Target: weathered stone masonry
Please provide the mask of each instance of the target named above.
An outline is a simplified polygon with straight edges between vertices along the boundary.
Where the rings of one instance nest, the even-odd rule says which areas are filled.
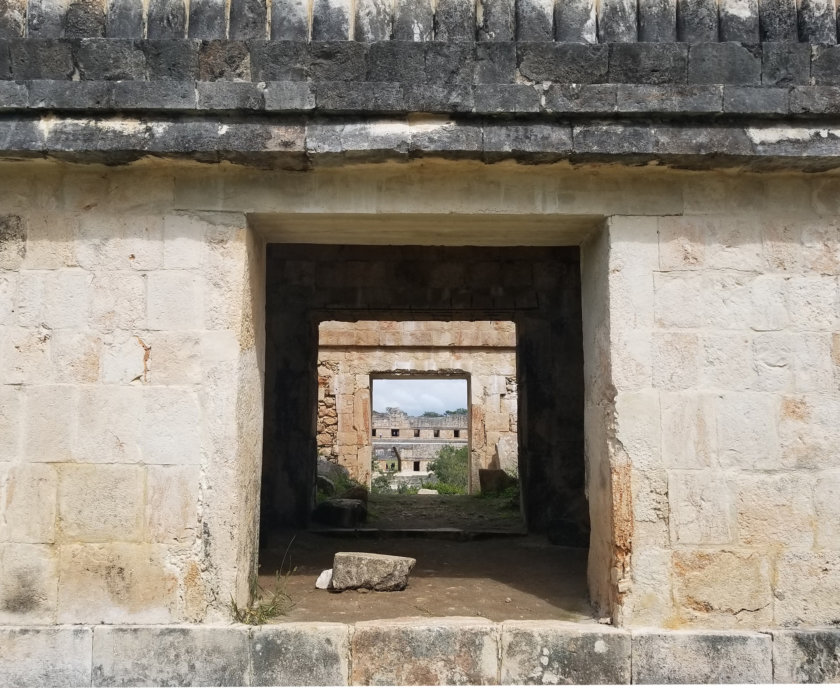
[[[0,624],[0,682],[16,684],[454,682],[725,680],[837,680],[840,489],[840,225],[840,64],[836,10],[832,2],[586,2],[439,2],[357,3],[232,0],[72,2],[0,0]],[[265,473],[281,455],[313,456],[317,321],[385,314],[399,320],[525,314],[535,305],[566,315],[517,351],[527,359],[565,331],[564,369],[548,380],[522,379],[523,438],[544,440],[540,425],[572,439],[560,454],[541,444],[564,470],[548,471],[546,502],[576,482],[590,535],[589,590],[597,611],[625,629],[453,619],[246,629],[227,625],[229,596],[243,601],[256,560],[261,497],[287,513],[305,513],[311,466]],[[454,266],[470,265],[457,248],[533,252],[524,273],[499,269],[476,290],[450,281],[382,299],[361,289],[352,250],[400,250],[443,246]],[[533,417],[535,405],[560,389],[579,401],[568,416]],[[315,256],[346,268],[330,286],[314,282],[306,262]],[[551,254],[568,258],[562,282],[546,285],[536,264]],[[427,639],[442,635],[463,650],[454,664]],[[320,652],[323,674],[290,658]],[[532,281],[536,303],[516,283],[522,273]],[[412,249],[405,269],[416,270],[423,251]]]

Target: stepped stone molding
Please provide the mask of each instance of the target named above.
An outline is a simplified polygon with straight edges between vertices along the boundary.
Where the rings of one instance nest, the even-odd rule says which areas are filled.
[[[632,631],[594,624],[551,621],[509,621],[497,623],[481,618],[417,618],[355,623],[282,623],[254,628],[240,625],[116,626],[56,626],[0,627],[0,684],[21,686],[192,685],[340,685],[412,682],[411,677],[420,676],[443,683],[522,684],[615,683],[836,682],[840,677],[840,632],[836,629],[809,629],[763,632],[681,631]],[[452,642],[459,642],[457,661],[453,661]]]
[[[759,41],[783,41],[836,44],[839,25],[834,0],[609,0],[383,0],[165,0],[0,0],[0,38],[24,37],[33,38],[88,37],[169,39],[173,38],[214,39],[329,40],[367,42],[383,41],[504,42],[512,40],[591,43]]]

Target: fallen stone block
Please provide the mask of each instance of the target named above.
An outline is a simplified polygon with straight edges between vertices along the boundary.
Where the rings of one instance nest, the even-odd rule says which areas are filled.
[[[337,591],[362,588],[380,591],[396,591],[406,589],[409,575],[416,563],[414,558],[359,552],[340,552],[335,554],[331,588]]]
[[[361,500],[332,498],[318,504],[312,513],[312,519],[324,525],[340,528],[353,528],[365,522],[367,515],[366,505]]]
[[[420,488],[417,493],[419,495],[435,495],[439,494],[438,490],[434,489]]]

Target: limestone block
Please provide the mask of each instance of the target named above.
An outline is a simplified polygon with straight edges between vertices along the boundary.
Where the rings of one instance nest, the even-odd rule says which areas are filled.
[[[790,321],[786,298],[786,283],[781,276],[764,274],[756,277],[751,284],[751,292],[753,308],[753,313],[750,324],[752,329],[763,331],[781,330],[787,327]]]
[[[177,627],[115,627],[101,626],[94,629],[92,651],[92,686],[191,685],[246,685],[248,681],[249,648],[248,629],[242,626],[222,627],[181,626]]]
[[[764,268],[760,224],[740,219],[736,221],[721,221],[710,223],[707,227],[705,257],[705,268],[719,270],[759,271]]]
[[[332,590],[342,590],[364,588],[381,591],[403,590],[408,583],[409,574],[417,562],[413,558],[361,552],[336,552],[334,560],[332,582]],[[331,501],[356,501],[354,500],[327,500]]]
[[[802,266],[806,271],[810,271],[825,275],[837,275],[840,271],[840,232],[836,223],[822,223],[818,224],[807,224],[802,228],[801,237]]]
[[[814,495],[816,522],[816,547],[820,549],[840,550],[840,530],[837,526],[840,521],[840,473],[823,473],[817,480],[814,491]]]
[[[110,334],[103,336],[103,343],[101,367],[102,371],[101,376],[102,382],[116,384],[145,383],[151,380],[151,348],[147,340],[151,341],[150,336],[146,333],[137,334],[124,331],[118,331]]]
[[[777,424],[778,400],[769,394],[750,392],[721,393],[716,400],[716,420],[718,455],[721,466],[725,468],[746,468],[767,469],[776,467],[779,463],[780,453]]]
[[[783,396],[780,404],[779,431],[782,465],[788,467],[804,469],[840,468],[840,456],[836,450],[840,439],[840,427],[837,423],[837,419],[840,415],[840,400],[833,395],[822,394]]]
[[[634,392],[651,388],[653,359],[652,342],[652,336],[650,331],[646,329],[635,329],[614,333],[611,346],[613,383],[617,390],[624,392]]]
[[[441,684],[462,685],[468,684],[481,685],[495,683],[498,669],[498,644],[495,625],[483,619],[463,617],[411,618],[382,620],[356,623],[351,643],[352,665],[350,683],[357,685],[381,684],[386,685],[437,685]]]
[[[758,626],[772,623],[771,563],[767,555],[746,551],[700,551],[685,550],[673,552],[673,589],[674,601],[683,619],[698,625],[717,627]]]
[[[663,333],[655,332],[653,336],[653,353],[652,378],[653,386],[662,389],[684,389],[694,387],[698,380],[700,352],[698,338],[696,334],[676,332],[667,332]]]
[[[771,636],[762,634],[741,632],[687,631],[664,632],[650,631],[633,631],[632,636],[633,664],[633,683],[653,684],[663,683],[772,683],[772,651]]]
[[[16,308],[17,322],[21,326],[34,328],[42,326],[46,316],[45,291],[45,285],[50,272],[24,270],[19,273],[15,304]]]
[[[203,244],[207,223],[197,217],[186,215],[168,215],[164,218],[163,235],[164,239],[163,260],[164,267],[168,269],[192,269],[201,267],[204,246]]]
[[[752,389],[771,392],[794,391],[794,371],[796,340],[796,335],[785,332],[778,333],[760,333],[755,335],[752,342],[753,368],[755,376],[750,383]]]
[[[58,593],[58,623],[169,623],[179,620],[178,577],[176,566],[167,562],[167,550],[164,546],[125,543],[65,545],[61,548],[59,567],[60,585]]]
[[[251,685],[262,686],[295,685],[335,686],[349,684],[350,626],[337,623],[285,623],[279,625],[263,626],[253,631],[251,642],[253,673]]]
[[[11,270],[19,270],[24,260],[26,253],[27,229],[26,222],[18,215],[2,215],[0,219],[0,269]]]
[[[801,249],[801,221],[784,218],[766,218],[762,231],[762,240],[764,257],[765,271],[774,272],[791,272],[796,270],[800,267]]]
[[[840,325],[840,294],[837,287],[838,282],[836,276],[814,275],[790,277],[788,284],[788,305],[792,326],[799,329],[809,331],[830,331],[837,330]]]
[[[59,527],[62,538],[66,541],[96,542],[119,541],[136,541],[142,538],[145,485],[145,473],[141,467],[131,466],[109,465],[69,464],[61,467],[59,487]]]
[[[788,552],[779,557],[776,567],[776,583],[774,593],[774,624],[782,626],[809,626],[832,625],[840,616],[840,599],[836,593],[840,583],[840,552]]]
[[[751,389],[751,378],[755,375],[753,368],[752,341],[749,335],[729,332],[711,332],[702,334],[700,345],[700,370],[699,381],[703,388],[730,390]]]
[[[658,219],[659,241],[659,268],[663,271],[701,270],[705,268],[706,237],[712,233],[713,222],[707,218],[686,216],[672,216]]]
[[[30,687],[46,686],[65,687],[91,685],[91,661],[92,629],[80,627],[40,627],[36,628],[0,628],[0,683],[11,686]]]
[[[680,544],[726,544],[733,542],[735,529],[735,517],[733,503],[724,474],[711,471],[670,471],[668,477],[668,495],[670,506],[670,522],[672,542]]]
[[[0,334],[0,355],[4,361],[3,376],[2,381],[7,384],[43,383],[50,382],[50,352],[52,335],[51,331],[45,328],[27,328],[5,327]]]
[[[654,273],[654,312],[656,325],[666,328],[696,328],[701,326],[704,318],[704,311],[703,278],[701,274],[684,272],[675,272],[671,273]]]
[[[80,387],[78,405],[78,430],[73,452],[78,460],[87,463],[128,463],[141,461],[141,438],[147,430],[144,425],[142,390],[136,387],[107,385]]]
[[[0,325],[12,325],[17,324],[17,318],[15,312],[19,278],[18,272],[0,272]]]
[[[23,396],[23,390],[20,386],[0,385],[0,457],[5,461],[16,461],[20,456],[21,431]]]
[[[507,621],[501,627],[501,683],[506,685],[621,684],[630,682],[630,634],[611,627],[552,621]]]
[[[617,394],[615,402],[615,429],[616,437],[621,443],[633,462],[634,467],[641,469],[658,469],[662,466],[660,446],[660,421],[661,417],[659,393],[654,391]]]
[[[9,541],[21,543],[52,543],[55,535],[56,503],[58,477],[56,469],[52,466],[44,464],[0,464],[0,505],[2,505],[3,518],[0,522],[0,541]]]
[[[130,273],[122,270],[95,273],[90,287],[92,295],[91,312],[91,326],[102,332],[109,332],[115,330],[129,330],[146,326],[146,275]]]
[[[87,326],[90,307],[90,299],[91,293],[89,287],[92,278],[90,274],[85,271],[74,268],[52,271],[45,282],[44,293],[44,324],[51,328],[81,328]]]
[[[738,540],[745,545],[762,546],[785,545],[789,548],[810,549],[814,541],[814,510],[811,497],[812,489],[810,476],[786,472],[782,473],[744,473],[731,479],[730,488],[734,494],[737,513],[737,528]]]
[[[55,385],[53,386],[34,386],[26,388],[24,410],[24,434],[23,453],[25,460],[33,462],[51,462],[66,461],[73,458],[72,449],[75,436],[75,422],[78,391],[75,387],[67,385]]]
[[[752,296],[751,284],[753,277],[747,273],[727,272],[715,272],[703,272],[701,287],[704,306],[704,314],[703,323],[708,327],[730,330],[744,329],[746,323],[750,323],[753,317]]]
[[[147,430],[142,434],[141,445],[145,462],[163,464],[196,464],[200,462],[202,447],[201,438],[202,414],[196,393],[186,388],[177,388],[149,387],[144,390],[143,400],[144,408],[144,426]]]
[[[822,630],[777,630],[772,632],[773,644],[774,681],[778,683],[840,683],[840,631],[832,629]]]
[[[672,613],[673,609],[672,590],[672,571],[671,552],[667,549],[651,547],[636,548],[632,555],[632,594],[630,598],[630,618],[626,621],[635,625],[662,626]]]
[[[198,524],[200,469],[196,466],[149,466],[147,470],[147,479],[145,515],[146,533],[150,542],[160,543],[191,542],[196,535]]]
[[[54,548],[46,545],[9,543],[0,545],[0,624],[33,623],[54,623],[55,617],[58,576],[57,555]]]
[[[95,383],[99,380],[101,349],[102,343],[100,337],[85,330],[67,330],[53,330],[50,343],[50,355],[52,366],[52,377],[55,382],[62,383]]]
[[[666,471],[657,469],[639,470],[634,465],[631,482],[632,507],[634,523],[633,539],[637,546],[651,546],[664,547],[669,545],[668,523],[670,518],[668,496],[668,480]]]
[[[27,233],[26,254],[21,267],[25,269],[36,270],[57,269],[75,266],[76,262],[75,257],[74,238],[78,222],[73,217],[63,214],[56,213],[32,214],[27,217]]]
[[[118,215],[105,213],[96,214],[90,213],[81,215],[76,245],[76,258],[80,267],[91,270],[155,270],[163,266],[163,244],[162,218],[158,215],[127,215],[123,212]]]
[[[797,392],[804,393],[819,392],[830,393],[837,389],[834,382],[834,367],[831,356],[831,333],[803,332],[794,336],[794,388]]]
[[[153,330],[170,330],[203,329],[203,319],[202,280],[198,275],[185,271],[167,270],[150,273],[147,278],[147,303],[148,327]]]
[[[148,338],[148,343],[152,348],[150,355],[150,363],[151,373],[149,378],[155,385],[188,385],[200,383],[202,379],[200,336],[196,333],[188,332],[174,332],[165,331],[154,333]]]

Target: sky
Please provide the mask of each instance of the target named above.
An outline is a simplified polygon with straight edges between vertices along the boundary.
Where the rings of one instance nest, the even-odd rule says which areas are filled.
[[[396,406],[410,415],[419,415],[426,411],[443,412],[460,408],[467,408],[467,381],[462,379],[421,379],[414,378],[410,379],[373,379],[372,405],[374,410],[384,412],[387,407]]]

